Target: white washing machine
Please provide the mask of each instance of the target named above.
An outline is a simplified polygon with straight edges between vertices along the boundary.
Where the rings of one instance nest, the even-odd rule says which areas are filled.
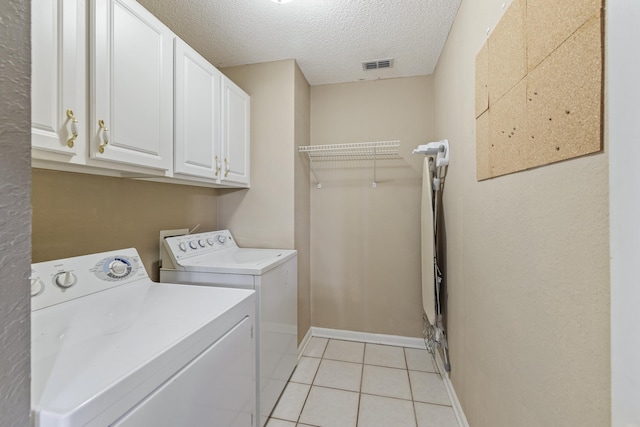
[[[150,280],[134,248],[32,264],[31,369],[31,391],[32,425],[45,427],[102,426],[136,427],[145,426],[206,426],[249,427],[255,425],[255,340],[253,336],[255,309],[255,293],[249,290],[209,288],[155,283]]]
[[[223,230],[166,238],[163,243],[162,267],[160,271],[160,282],[182,283],[255,290],[257,302],[257,367],[257,376],[258,412],[260,416],[260,426],[265,424],[297,363],[297,250],[239,248],[228,230]]]

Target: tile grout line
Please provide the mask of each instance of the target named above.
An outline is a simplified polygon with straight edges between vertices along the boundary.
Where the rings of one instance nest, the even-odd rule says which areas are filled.
[[[300,423],[302,421],[300,421],[302,413],[310,395],[311,391],[314,386],[314,383],[322,362],[324,354],[325,353],[328,346],[328,344],[330,340],[328,338],[326,345],[325,345],[320,358],[320,361],[312,379],[309,387],[309,391],[308,391],[303,404],[301,408],[297,418],[296,425]]]
[[[330,341],[331,341],[331,339],[327,339],[327,341],[322,352],[321,359],[323,359],[327,349]]]
[[[405,358],[405,363],[407,367],[407,374],[409,382],[410,391],[414,418],[415,423],[416,427],[418,426],[418,419],[417,415],[416,406],[413,393],[413,387],[411,382],[411,378],[409,374],[409,365],[406,350],[406,348],[403,348],[403,354]]]
[[[300,421],[301,415],[305,405],[306,405],[307,402],[311,391],[311,387],[313,386],[310,386],[308,391],[304,400],[304,402],[296,419],[296,426]]]
[[[379,398],[395,400],[405,402],[413,402],[413,400],[409,399],[399,398],[401,397],[394,397],[385,395],[381,395],[370,393],[364,392],[360,394],[375,397],[379,397]]]
[[[320,388],[330,390],[341,391],[349,393],[354,393],[383,398],[390,399],[407,402],[414,402],[414,399],[406,399],[404,398],[378,394],[365,392],[361,392],[339,388],[322,385],[311,385],[316,388]],[[447,407],[451,407],[451,405],[447,405],[438,403],[418,401],[416,402],[432,405]],[[294,382],[295,384],[302,385],[309,385],[311,384],[300,383]]]
[[[364,369],[365,365],[364,363],[366,352],[367,347],[367,343],[363,343],[365,344],[364,346],[362,359],[361,374],[359,390],[358,397],[358,404],[356,416],[356,423],[355,427],[357,427],[359,422],[360,408],[362,396],[362,389],[364,377]]]

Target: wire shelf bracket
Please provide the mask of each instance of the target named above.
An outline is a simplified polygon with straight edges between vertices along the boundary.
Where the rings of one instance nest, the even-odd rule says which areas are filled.
[[[306,153],[309,159],[311,171],[317,183],[317,188],[322,188],[322,184],[317,174],[317,162],[341,160],[367,160],[373,162],[373,178],[372,187],[377,187],[376,177],[378,162],[380,160],[388,160],[401,159],[399,152],[400,141],[378,141],[376,142],[367,142],[340,144],[320,145],[302,146],[298,147],[298,151]]]

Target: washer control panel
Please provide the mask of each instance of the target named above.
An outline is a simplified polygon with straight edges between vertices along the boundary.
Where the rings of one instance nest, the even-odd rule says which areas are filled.
[[[219,230],[221,231],[208,232],[186,235],[169,237],[165,238],[164,243],[165,248],[175,260],[179,260],[225,249],[232,248],[237,246],[229,230]]]
[[[130,248],[118,251],[107,252],[32,264],[31,285],[31,306],[33,311],[105,290],[105,289],[144,279],[148,279],[148,275],[142,265],[136,249]]]

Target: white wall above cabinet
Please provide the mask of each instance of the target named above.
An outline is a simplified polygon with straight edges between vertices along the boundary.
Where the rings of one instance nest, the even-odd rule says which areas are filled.
[[[173,65],[172,60],[174,34],[149,12],[133,0],[94,0],[91,4],[90,93],[92,103],[90,127],[90,157],[166,170],[170,170],[173,135]]]

